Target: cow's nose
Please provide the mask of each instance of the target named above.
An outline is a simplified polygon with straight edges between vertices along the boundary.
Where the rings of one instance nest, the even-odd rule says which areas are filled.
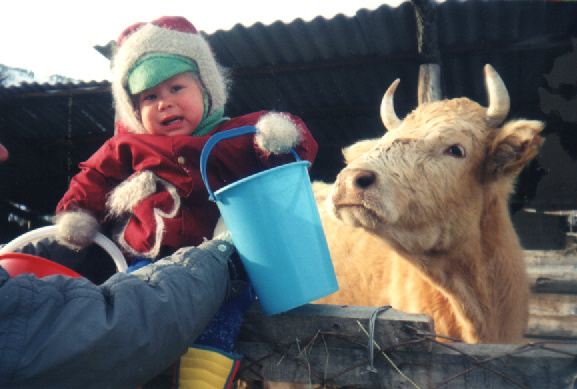
[[[331,200],[335,206],[346,205],[357,205],[362,204],[364,196],[364,192],[370,188],[376,181],[376,173],[369,170],[352,168],[345,168],[338,175],[334,185]]]
[[[374,184],[376,179],[376,175],[373,171],[365,170],[355,170],[352,177],[351,181],[355,188],[360,189],[366,189]]]

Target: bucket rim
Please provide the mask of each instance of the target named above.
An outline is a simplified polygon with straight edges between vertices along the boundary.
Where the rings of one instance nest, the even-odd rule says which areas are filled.
[[[259,177],[273,173],[283,169],[287,169],[293,167],[297,167],[294,165],[304,165],[308,168],[311,164],[308,160],[301,160],[299,161],[291,162],[253,174],[247,177],[243,178],[217,190],[214,193],[215,197],[217,201],[219,200],[217,196],[228,190],[252,180],[259,178]]]
[[[0,266],[9,273],[11,277],[14,277],[24,273],[33,274],[40,278],[50,275],[61,275],[76,278],[82,278],[83,276],[75,271],[59,263],[37,256],[25,253],[6,253],[0,255]],[[32,270],[26,269],[28,266],[32,266]]]

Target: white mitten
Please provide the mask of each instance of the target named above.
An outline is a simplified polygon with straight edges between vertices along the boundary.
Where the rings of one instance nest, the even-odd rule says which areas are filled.
[[[270,153],[279,154],[283,154],[287,153],[299,143],[300,139],[300,133],[297,127],[288,114],[271,112],[261,117],[255,126],[257,128],[256,143],[259,148]]]
[[[57,233],[56,238],[62,244],[75,250],[83,249],[93,242],[96,235],[99,231],[99,223],[97,219],[90,214],[84,211],[69,211],[57,215],[56,220]]]

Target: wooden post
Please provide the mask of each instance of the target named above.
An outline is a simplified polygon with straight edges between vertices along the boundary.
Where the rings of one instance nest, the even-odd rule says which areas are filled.
[[[436,14],[435,5],[429,0],[411,0],[415,10],[417,25],[417,29],[418,51],[421,58],[421,63],[419,71],[418,96],[418,104],[420,105],[424,103],[438,101],[442,99],[440,61],[440,53],[438,47],[436,23]]]

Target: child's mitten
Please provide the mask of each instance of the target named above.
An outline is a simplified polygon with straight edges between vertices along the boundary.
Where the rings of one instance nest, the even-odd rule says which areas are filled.
[[[55,224],[57,228],[56,238],[58,242],[66,246],[75,250],[79,250],[84,248],[91,244],[99,230],[99,223],[97,219],[86,211],[70,211],[68,212],[64,212],[57,215]]]
[[[297,126],[292,120],[288,114],[272,112],[261,117],[256,124],[257,132],[255,139],[257,146],[261,149],[267,152],[277,154],[286,154],[300,142],[301,135]]]

